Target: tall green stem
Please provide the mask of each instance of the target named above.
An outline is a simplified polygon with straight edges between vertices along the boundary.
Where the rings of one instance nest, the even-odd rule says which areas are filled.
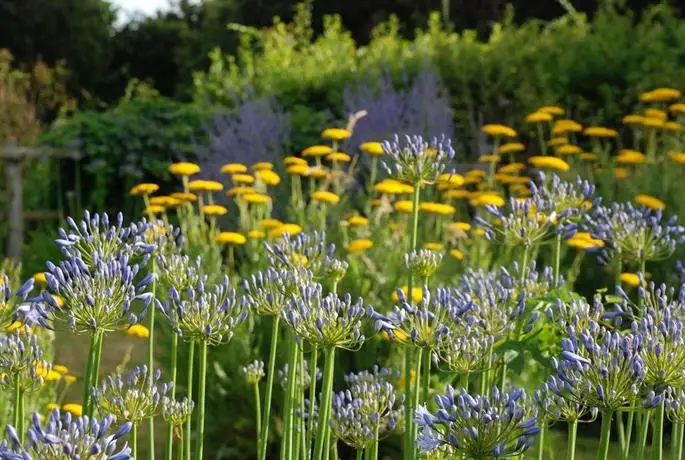
[[[148,352],[148,367],[149,375],[154,375],[154,349],[155,315],[156,309],[153,302],[150,309],[150,322],[149,329]],[[155,439],[154,416],[150,416],[149,419],[148,448],[148,454],[149,458],[154,459],[155,457]],[[151,264],[151,271],[153,276],[153,280],[151,284],[151,291],[154,297],[156,291],[156,278],[155,274],[156,268],[156,261],[154,257],[152,257]]]
[[[84,401],[87,403],[82,406],[83,414],[92,417],[94,411],[94,407],[91,400],[90,389],[98,386],[98,380],[101,354],[102,352],[103,332],[96,330],[93,335],[91,341],[92,362],[88,371],[87,369],[87,379],[84,383]]]
[[[684,436],[685,424],[680,422],[675,424],[676,428],[676,438],[677,442],[673,448],[674,452],[674,460],[681,460],[683,451],[683,444],[685,441]]]
[[[271,404],[275,370],[276,354],[279,336],[279,326],[280,316],[276,315],[273,318],[269,357],[267,376],[264,400],[262,418],[263,423],[258,452],[259,454],[259,460],[265,460],[269,436],[269,431]]]
[[[413,398],[412,405],[412,413],[415,413],[416,409],[419,405],[420,391],[419,382],[421,381],[421,377],[423,358],[422,360],[423,353],[423,349],[418,347],[417,351],[417,355],[415,360],[416,364],[416,368],[415,381],[414,389],[412,393]],[[411,427],[412,431],[411,435],[412,443],[411,450],[412,448],[412,458],[416,458],[416,446],[415,439],[416,441],[418,427],[416,423],[412,423]]]
[[[566,460],[575,460],[575,452],[577,431],[577,427],[578,421],[573,421],[568,423],[568,440],[567,453]]]
[[[355,459],[358,460],[363,460],[364,449],[362,448],[356,450],[356,455]]]
[[[638,423],[639,427],[639,434],[638,432],[639,440],[637,456],[637,460],[644,460],[644,456],[646,448],[648,428],[650,423],[651,414],[651,410],[648,410],[642,417],[641,423]]]
[[[189,347],[188,361],[187,378],[187,396],[189,399],[193,399],[193,382],[194,358],[195,342],[190,342]],[[186,422],[185,433],[185,448],[186,460],[192,460],[191,454],[192,448],[191,450],[192,421],[192,417]]]
[[[178,335],[174,332],[172,333],[171,350],[171,363],[170,365],[172,386],[170,392],[170,398],[175,400],[176,396],[177,364],[178,358]],[[166,442],[166,460],[173,460],[173,448],[174,428],[170,423],[167,428]],[[183,457],[179,457],[180,460]]]
[[[21,381],[19,373],[16,373],[15,376],[14,407],[14,426],[19,436],[23,445],[24,439],[24,422],[23,403],[24,393],[21,388]]]
[[[90,386],[92,375],[92,370],[94,358],[96,352],[97,346],[97,338],[96,333],[92,333],[90,340],[89,352],[86,367],[86,371],[83,382],[82,412],[87,415],[88,411],[88,407],[90,399]]]
[[[255,382],[254,386],[255,406],[256,423],[257,443],[259,449],[259,433],[261,433],[261,400],[259,388],[259,384]]]
[[[317,379],[318,353],[318,347],[315,347],[312,352],[309,368],[310,372],[310,379],[309,396],[310,408],[312,408],[316,400]],[[307,445],[307,458],[311,458],[311,453],[313,437],[313,428],[314,417],[308,417],[307,440],[306,447]]]
[[[288,361],[287,387],[286,402],[284,444],[283,451],[281,456],[286,459],[291,460],[295,450],[293,445],[294,435],[294,425],[295,413],[297,406],[296,392],[297,376],[297,362],[298,350],[297,343],[294,336],[289,338]]]
[[[630,457],[629,456],[631,442],[633,427],[634,416],[635,412],[633,409],[629,411],[625,431],[625,435],[623,455],[623,459],[626,460]]]
[[[559,286],[560,271],[561,251],[561,243],[562,241],[561,234],[558,234],[555,239],[555,248],[554,279],[554,286],[555,288]]]
[[[131,432],[131,439],[130,439],[132,454],[132,458],[138,458],[137,455],[137,424],[133,422]]]
[[[332,395],[333,381],[335,366],[335,347],[324,351],[325,359],[323,381],[323,385],[320,402],[317,432],[313,459],[321,460],[324,456],[324,446],[329,433],[328,424]]]
[[[423,354],[422,375],[422,391],[420,400],[424,402],[428,401],[430,394],[430,379],[431,363],[432,354],[430,349],[426,349]]]
[[[195,458],[199,460],[203,459],[203,443],[205,427],[204,421],[205,415],[205,404],[206,382],[207,362],[208,346],[206,341],[202,340],[200,343],[200,358],[198,374],[198,413],[196,433],[196,454]]]
[[[545,439],[547,430],[547,426],[543,423],[540,430],[538,440],[539,444],[538,445],[538,450],[537,459],[539,460],[543,460],[544,458],[544,453]]]
[[[609,411],[602,412],[601,430],[600,443],[598,455],[598,460],[607,460],[609,448],[611,432],[611,426],[612,422],[613,412]]]
[[[655,421],[653,429],[652,454],[652,460],[663,460],[663,440],[664,422],[665,404],[662,400],[662,403],[657,407]]]

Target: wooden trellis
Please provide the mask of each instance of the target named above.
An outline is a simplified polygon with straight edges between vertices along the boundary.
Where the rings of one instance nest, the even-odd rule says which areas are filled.
[[[42,158],[58,158],[71,159],[77,161],[82,158],[81,152],[73,149],[58,149],[39,147],[8,146],[0,148],[0,165],[4,165],[4,176],[9,200],[7,216],[1,218],[6,219],[9,227],[6,248],[6,257],[17,260],[21,260],[25,225],[25,220],[29,218],[43,218],[49,214],[44,212],[25,212],[24,208],[23,197],[24,182],[23,177],[23,165],[26,160]]]

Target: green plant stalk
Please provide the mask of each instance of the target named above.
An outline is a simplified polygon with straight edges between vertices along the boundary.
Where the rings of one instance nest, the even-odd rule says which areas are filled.
[[[665,404],[662,400],[662,403],[657,407],[656,412],[655,422],[653,427],[652,454],[652,460],[663,460],[663,442],[664,422]]]
[[[417,355],[415,361],[416,365],[415,384],[416,382],[414,389],[412,393],[413,398],[412,405],[412,413],[414,413],[419,404],[421,394],[420,391],[419,383],[421,380],[423,348],[417,348]],[[416,458],[416,446],[415,439],[416,441],[418,427],[417,427],[416,423],[412,423],[411,428],[412,429],[411,438],[413,440],[411,448],[412,450],[412,458]]]
[[[623,451],[623,459],[627,460],[629,456],[632,434],[633,429],[634,415],[635,411],[631,410],[628,415],[627,421],[625,429],[625,443]]]
[[[130,439],[132,454],[132,458],[137,458],[137,424],[133,422],[131,432],[131,439]]]
[[[480,388],[480,394],[485,395],[488,390],[489,374],[492,363],[493,347],[491,344],[488,349],[488,360],[486,366],[481,375]]]
[[[651,411],[647,411],[642,417],[641,423],[638,423],[639,427],[639,434],[638,432],[639,439],[638,450],[636,459],[640,460],[644,460],[644,456],[646,447],[647,439],[648,428],[650,423]]]
[[[558,234],[555,239],[555,248],[554,279],[554,288],[558,287],[559,283],[560,273],[561,251],[561,245],[562,241],[561,234]]]
[[[378,460],[379,456],[379,432],[378,427],[377,425],[375,432],[375,436],[373,441],[371,445],[371,449],[369,453],[368,458],[371,460]]]
[[[279,327],[280,315],[275,315],[273,320],[270,347],[268,368],[263,408],[262,420],[263,422],[258,451],[260,460],[265,460],[269,434],[269,428],[271,405],[272,393],[274,380],[276,356],[279,336]]]
[[[616,413],[617,433],[618,431],[619,444],[621,453],[623,453],[625,449],[625,430],[623,420],[622,412],[618,411]]]
[[[310,358],[310,366],[309,364],[310,374],[309,401],[316,401],[316,388],[317,386],[316,373],[318,362],[318,347],[315,347]],[[311,453],[313,437],[313,417],[309,417],[307,431],[307,443],[306,441],[307,450],[306,454],[307,458],[311,458]]]
[[[294,442],[293,446],[294,452],[293,459],[297,460],[300,456],[302,443],[305,436],[304,430],[304,421],[302,417],[297,417],[296,412],[299,409],[303,415],[304,411],[304,359],[302,347],[298,346],[296,348],[296,363],[298,371],[296,388],[295,389],[295,404],[292,413],[292,425],[294,429]]]
[[[677,442],[675,450],[674,448],[676,460],[681,460],[683,451],[683,444],[685,441],[684,436],[685,424],[679,422],[677,425]]]
[[[102,350],[102,346],[104,338],[104,333],[101,331],[95,331],[96,340],[95,353],[94,352],[93,364],[91,370],[90,381],[87,398],[88,398],[88,410],[85,414],[92,418],[94,411],[94,406],[91,399],[90,392],[90,387],[97,387],[98,383],[99,376],[99,372]]]
[[[198,412],[196,434],[196,459],[203,459],[203,443],[205,427],[204,421],[205,415],[206,380],[208,347],[207,342],[203,340],[200,343],[200,354],[198,382],[198,404],[197,406]]]
[[[597,459],[602,460],[607,460],[608,456],[610,440],[611,432],[611,427],[613,415],[613,411],[602,411],[601,434],[598,455]]]
[[[423,355],[422,374],[422,391],[420,400],[424,402],[428,401],[430,394],[430,379],[431,363],[432,354],[430,349],[426,349]]]
[[[150,309],[150,322],[149,329],[148,352],[148,367],[149,375],[153,375],[154,371],[154,343],[155,321],[155,313],[156,309],[153,302]],[[148,448],[148,452],[149,458],[154,459],[155,457],[155,439],[154,416],[150,416],[149,419]],[[151,291],[154,297],[156,293],[156,280],[155,276],[156,268],[156,262],[154,257],[152,257],[151,264],[151,271],[153,275],[153,280],[151,284]]]
[[[538,445],[538,451],[537,456],[538,460],[543,460],[544,458],[544,452],[545,440],[547,428],[546,424],[543,423],[540,430],[538,440],[539,444]]]
[[[259,446],[259,433],[261,433],[261,406],[259,386],[257,382],[252,386],[254,387],[255,405],[256,424],[257,440],[258,448]]]
[[[363,460],[364,449],[363,448],[361,449],[357,449],[356,451],[356,455],[355,459],[358,460]]]
[[[14,403],[14,426],[20,438],[22,445],[24,441],[25,430],[23,426],[24,416],[23,410],[24,408],[23,400],[24,398],[24,393],[21,388],[21,385],[19,373],[16,373],[15,376]]]
[[[328,422],[330,411],[334,373],[335,367],[335,347],[324,351],[325,359],[323,381],[323,386],[321,396],[321,405],[319,409],[319,414],[316,440],[313,458],[319,460],[324,458],[324,446],[328,437]]]
[[[180,459],[179,460],[184,458],[184,444],[185,440],[182,434],[182,428],[179,426],[178,428],[182,435],[178,437],[177,448],[177,459]]]
[[[575,460],[575,454],[577,431],[577,427],[578,421],[573,421],[568,424],[568,438],[567,453],[566,460]]]
[[[90,384],[92,376],[92,371],[93,363],[97,345],[96,338],[96,333],[92,333],[90,340],[89,353],[88,358],[86,364],[86,369],[84,378],[83,383],[83,387],[82,410],[84,414],[88,414],[88,407],[90,399]]]
[[[193,397],[193,382],[194,358],[195,342],[190,342],[189,347],[187,379],[187,397],[192,400]],[[191,416],[186,423],[185,430],[185,456],[186,460],[192,460],[191,455],[191,450],[192,420]]]
[[[294,414],[297,406],[296,393],[297,357],[297,344],[294,336],[289,337],[288,356],[288,367],[286,397],[286,401],[285,422],[282,455],[286,460],[292,460],[294,448],[293,444],[294,434]]]
[[[170,395],[171,399],[175,399],[176,397],[177,364],[178,358],[178,335],[174,332],[172,333],[171,350],[171,363],[170,365],[172,386],[170,390]],[[174,428],[170,423],[167,428],[166,460],[173,460],[173,448]],[[179,455],[178,459],[183,459]]]

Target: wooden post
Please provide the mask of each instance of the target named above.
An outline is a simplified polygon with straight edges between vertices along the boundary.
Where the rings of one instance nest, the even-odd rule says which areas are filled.
[[[17,261],[21,260],[24,230],[23,203],[22,159],[10,159],[5,164],[5,178],[9,195],[9,207],[8,211],[9,231],[6,252],[7,257]]]

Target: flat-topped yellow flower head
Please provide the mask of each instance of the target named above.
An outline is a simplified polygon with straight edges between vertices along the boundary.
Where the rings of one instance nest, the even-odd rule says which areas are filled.
[[[324,191],[316,191],[311,194],[312,200],[323,203],[333,204],[337,204],[340,200],[340,196],[332,192]]]
[[[419,206],[420,211],[432,214],[443,215],[449,215],[453,214],[457,211],[454,206],[447,204],[432,202],[422,202]]]
[[[248,169],[246,165],[239,163],[229,163],[222,166],[220,170],[221,173],[233,175],[231,174],[238,174],[247,173]]]
[[[379,156],[384,153],[382,145],[380,142],[365,142],[360,145],[360,150],[365,153],[367,153],[373,156]]]
[[[193,180],[188,183],[188,189],[192,192],[217,192],[222,191],[224,187],[222,183],[217,181],[205,180]]]
[[[350,226],[358,227],[367,226],[369,222],[368,218],[362,216],[354,215],[356,216],[351,216],[347,218],[347,221]]]
[[[194,175],[200,172],[200,168],[197,164],[189,162],[178,162],[170,165],[168,169],[170,173],[179,176],[189,176]]]
[[[495,137],[507,137],[512,138],[517,136],[517,132],[512,128],[508,126],[500,124],[487,124],[481,127],[481,132],[488,135]]]
[[[554,122],[552,133],[556,135],[571,133],[581,132],[583,128],[581,124],[573,120],[567,119],[561,119]]]
[[[366,239],[357,239],[352,241],[348,244],[346,248],[348,252],[353,253],[357,253],[362,252],[373,247],[374,245],[373,241]]]
[[[150,334],[149,329],[145,326],[141,324],[135,324],[131,326],[126,330],[127,335],[134,337],[143,338],[149,338]]]
[[[546,169],[560,171],[564,172],[570,170],[570,165],[563,160],[559,158],[550,156],[533,156],[528,159],[528,161],[531,165],[539,169]]]
[[[662,211],[666,208],[666,204],[661,200],[653,196],[644,194],[639,194],[635,196],[634,201],[638,204],[645,206],[653,210],[662,210]]]
[[[303,157],[319,157],[327,155],[333,152],[333,150],[330,146],[322,145],[314,145],[304,149],[302,152]]]
[[[201,207],[201,211],[206,215],[211,216],[220,216],[224,215],[229,211],[224,206],[218,205],[205,205]]]
[[[324,158],[328,161],[349,163],[351,160],[351,156],[343,152],[333,152],[329,154]]]
[[[277,173],[271,170],[264,169],[262,170],[257,170],[255,174],[256,178],[266,185],[271,186],[275,186],[279,184],[281,180]]]
[[[605,138],[614,138],[618,137],[618,132],[613,129],[600,126],[589,126],[583,130],[583,134],[588,137]]]
[[[299,165],[308,165],[307,161],[305,159],[293,156],[287,156],[289,157],[285,157],[283,161],[286,166]]]
[[[672,88],[658,88],[651,91],[644,92],[640,96],[640,100],[647,103],[654,102],[667,102],[679,98],[683,94],[679,90]]]
[[[251,169],[255,171],[261,171],[268,170],[270,171],[274,169],[274,167],[273,163],[269,162],[257,162],[251,166]]]
[[[549,114],[553,116],[561,116],[565,114],[565,109],[559,106],[555,105],[547,105],[549,106],[544,106],[537,109],[537,112],[540,112]]]
[[[497,153],[504,154],[520,152],[525,150],[525,145],[521,143],[515,142],[507,143],[503,144],[497,148]]]
[[[159,189],[159,185],[152,183],[140,183],[131,188],[129,194],[132,196],[147,196],[158,191]]]
[[[240,184],[249,185],[254,183],[255,182],[255,178],[251,175],[247,174],[232,174],[231,178],[234,184]]]
[[[349,138],[352,136],[352,132],[346,129],[340,128],[328,128],[322,131],[321,136],[324,139],[337,141],[341,141]]]
[[[247,241],[245,236],[239,233],[235,232],[220,232],[216,237],[216,241],[220,243],[227,244],[240,245],[244,245]]]
[[[546,112],[537,111],[526,116],[525,121],[529,123],[534,123],[553,122],[553,115]]]

